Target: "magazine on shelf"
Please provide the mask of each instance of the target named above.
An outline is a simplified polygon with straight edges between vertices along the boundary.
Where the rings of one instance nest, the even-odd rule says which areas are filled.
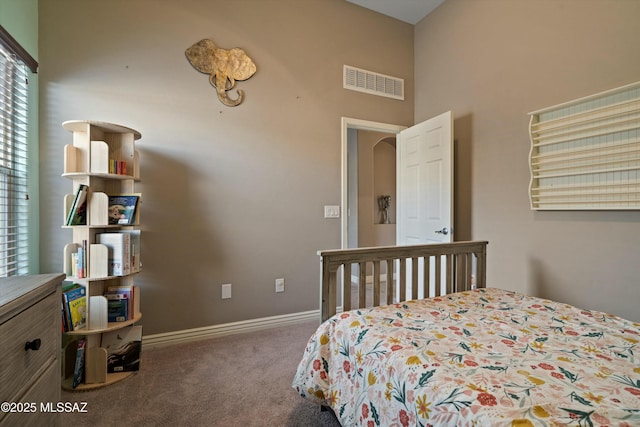
[[[125,194],[121,195],[109,195],[109,210],[108,212],[109,224],[126,225],[134,225],[136,221],[136,215],[140,197],[138,194]]]
[[[142,339],[142,326],[130,326],[124,328],[102,334],[102,338],[101,347],[106,349],[107,353],[107,373],[135,371],[139,371]]]

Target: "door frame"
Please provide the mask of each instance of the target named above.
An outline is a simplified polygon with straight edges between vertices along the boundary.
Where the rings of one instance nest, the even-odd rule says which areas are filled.
[[[348,163],[347,159],[348,153],[348,129],[365,130],[388,133],[397,135],[401,131],[407,128],[407,126],[397,125],[387,123],[364,120],[346,117],[341,117],[341,212],[341,249],[348,248]]]

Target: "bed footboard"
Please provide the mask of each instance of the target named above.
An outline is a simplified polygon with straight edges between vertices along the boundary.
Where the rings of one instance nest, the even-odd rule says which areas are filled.
[[[486,241],[471,241],[440,244],[393,246],[318,251],[321,261],[321,321],[325,321],[337,312],[339,296],[344,310],[367,307],[367,282],[371,285],[370,299],[373,306],[405,301],[409,291],[412,299],[416,299],[420,293],[426,298],[473,289],[477,287],[486,287]],[[357,282],[357,305],[352,299],[351,284]],[[342,285],[339,291],[338,272],[342,270]]]

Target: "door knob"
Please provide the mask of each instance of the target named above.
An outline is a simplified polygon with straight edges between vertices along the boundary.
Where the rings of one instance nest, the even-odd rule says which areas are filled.
[[[449,231],[447,227],[445,227],[441,230],[436,230],[435,233],[439,234],[448,235]]]

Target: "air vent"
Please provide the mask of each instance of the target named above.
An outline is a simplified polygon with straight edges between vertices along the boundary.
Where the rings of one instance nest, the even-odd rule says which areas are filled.
[[[389,76],[361,69],[346,65],[344,65],[343,88],[367,93],[402,100],[404,100],[404,80],[399,78]]]

